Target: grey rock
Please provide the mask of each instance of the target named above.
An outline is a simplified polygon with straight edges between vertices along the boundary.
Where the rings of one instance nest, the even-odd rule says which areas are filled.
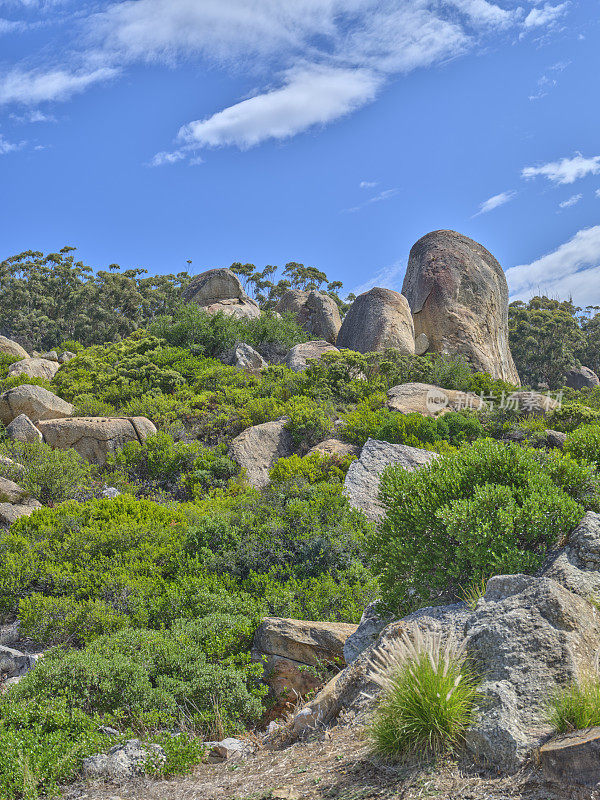
[[[528,391],[517,391],[509,395],[507,399],[507,403],[522,414],[537,416],[545,416],[549,414],[560,406],[559,402],[550,396],[538,392]]]
[[[209,753],[209,759],[222,761],[225,760],[235,760],[247,757],[255,752],[256,748],[252,743],[234,738],[227,738],[219,742],[213,743]]]
[[[416,337],[424,333],[429,343],[428,351],[466,358],[475,368],[516,385],[520,382],[510,351],[508,337],[508,290],[505,275],[497,260],[480,244],[454,231],[440,230],[425,235],[411,249],[402,291],[408,301],[413,317]]]
[[[45,353],[41,355],[41,358],[47,360],[59,362],[59,356],[57,352],[58,351],[53,350]]]
[[[344,492],[352,506],[364,512],[371,521],[378,521],[383,517],[384,511],[378,497],[381,474],[385,468],[393,464],[401,466],[410,471],[429,464],[438,457],[436,453],[400,444],[395,444],[369,439],[363,447],[359,459],[351,464],[346,476],[344,484]]]
[[[546,777],[553,781],[598,787],[600,783],[600,727],[595,726],[584,730],[576,730],[555,738],[551,741],[541,746],[538,754],[539,762]]]
[[[286,366],[293,371],[300,372],[306,369],[311,360],[317,360],[327,353],[338,353],[339,351],[336,347],[324,340],[301,343],[294,346],[288,353],[285,359]]]
[[[52,361],[42,358],[27,358],[10,365],[8,369],[8,377],[14,377],[20,375],[27,375],[28,377],[45,379],[51,381],[60,367],[60,364],[56,361]]]
[[[551,692],[577,681],[594,664],[600,635],[600,620],[592,604],[547,577],[501,576],[490,580],[487,591],[465,626],[468,651],[483,679],[480,689],[483,697],[478,719],[467,733],[466,744],[477,757],[497,769],[510,773],[517,771],[535,748],[552,732],[545,715]]]
[[[26,414],[20,414],[7,426],[6,431],[8,438],[14,441],[25,443],[30,443],[41,442],[43,438],[42,434],[29,418]]]
[[[72,416],[74,410],[74,406],[42,387],[34,385],[24,384],[6,391],[0,397],[0,420],[3,424],[7,425],[20,414],[24,414],[35,423],[41,420],[64,418]]]
[[[17,484],[10,480],[2,477],[0,477],[0,501],[7,503],[19,503],[27,498],[27,492]]]
[[[597,596],[600,600],[600,514],[592,512],[587,512],[580,523],[570,535],[567,545],[550,558],[544,568],[543,575],[556,581],[574,593],[586,599],[592,596]]]
[[[192,280],[182,293],[184,300],[195,303],[204,309],[208,314],[222,313],[228,316],[234,316],[242,318],[251,318],[260,316],[260,310],[257,303],[245,293],[238,277],[230,269],[212,269],[201,274]]]
[[[394,348],[405,354],[411,355],[415,354],[415,344],[414,327],[410,309],[406,297],[392,290],[376,287],[358,296],[344,318],[336,343],[338,348],[344,348],[363,353],[384,350],[388,348]]]
[[[109,726],[102,725],[98,729],[99,732],[105,735],[110,736],[118,736],[120,732],[116,729]]]
[[[393,387],[387,391],[387,407],[391,410],[406,414],[411,413],[419,413],[425,416],[435,417],[442,413],[449,411],[480,410],[485,404],[477,394],[445,389],[435,385],[415,382],[410,382]]]
[[[4,680],[17,677],[21,677],[32,669],[38,659],[35,656],[18,651],[7,646],[0,646],[0,674]]]
[[[565,380],[565,385],[576,390],[580,390],[584,388],[593,388],[600,385],[600,380],[597,374],[588,367],[583,366],[579,368],[573,368],[566,373]]]
[[[361,617],[357,630],[349,636],[344,644],[343,653],[344,659],[347,665],[351,664],[360,654],[375,644],[384,628],[393,621],[388,615],[382,615],[380,611],[380,601],[374,601],[366,607]]]
[[[312,447],[308,452],[307,455],[318,453],[325,456],[332,456],[342,458],[349,456],[359,456],[361,447],[353,445],[336,438],[330,438]]]
[[[22,359],[26,359],[30,357],[24,348],[16,342],[4,336],[0,336],[0,353]]]
[[[60,365],[68,363],[76,357],[76,354],[70,351],[65,351],[60,355],[59,360]]]
[[[42,504],[34,499],[27,499],[22,502],[15,504],[7,502],[0,502],[0,524],[8,527],[22,517],[31,515],[37,509],[42,508]]]
[[[114,487],[108,487],[103,490],[101,494],[103,498],[114,499],[122,494],[120,491]]]
[[[166,754],[163,748],[156,744],[145,744],[136,739],[131,739],[120,745],[116,745],[105,754],[97,754],[84,759],[82,766],[83,774],[88,778],[101,778],[115,780],[127,780],[143,774],[147,763],[150,760],[164,763],[166,759]]]
[[[256,350],[249,345],[244,343],[237,343],[233,351],[231,362],[236,367],[253,373],[257,373],[266,368],[268,364]]]
[[[250,427],[234,438],[230,445],[230,456],[245,472],[249,484],[257,488],[263,488],[269,484],[269,471],[278,459],[291,456],[295,450],[292,438],[286,427],[286,419]]]
[[[545,429],[546,442],[546,446],[551,448],[555,448],[562,449],[567,438],[567,434],[562,432],[557,431],[550,429]]]
[[[328,294],[316,291],[308,292],[290,288],[282,297],[277,307],[277,313],[291,312],[295,314],[298,323],[313,339],[322,339],[334,345],[342,323],[337,304]]]

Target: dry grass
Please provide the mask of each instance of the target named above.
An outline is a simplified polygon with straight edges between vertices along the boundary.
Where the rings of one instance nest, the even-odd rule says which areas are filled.
[[[600,792],[587,788],[572,788],[550,784],[536,771],[529,769],[509,778],[497,778],[478,771],[471,765],[449,761],[438,764],[419,764],[391,766],[373,758],[362,729],[338,726],[314,739],[276,752],[263,750],[245,761],[231,764],[201,764],[192,776],[169,781],[140,780],[119,786],[102,784],[77,784],[65,791],[65,800],[270,800],[275,797],[296,800],[600,800]]]

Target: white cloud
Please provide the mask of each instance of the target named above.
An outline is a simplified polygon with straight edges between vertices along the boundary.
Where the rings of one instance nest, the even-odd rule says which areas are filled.
[[[527,167],[523,169],[521,174],[523,178],[533,178],[537,176],[542,176],[555,183],[560,184],[572,184],[577,180],[585,177],[589,174],[600,174],[600,156],[596,156],[591,158],[586,158],[579,153],[571,158],[564,158],[559,161],[553,162],[537,167]]]
[[[351,291],[356,295],[361,294],[375,287],[388,288],[396,291],[400,291],[400,284],[399,277],[405,268],[405,260],[401,259],[388,266],[381,268],[371,279],[356,287]]]
[[[288,72],[284,86],[245,100],[205,119],[186,124],[180,131],[178,138],[189,147],[236,145],[241,148],[252,147],[267,139],[284,139],[318,124],[324,124],[349,113],[374,98],[381,80],[375,75],[365,70],[356,70],[313,67]]]
[[[391,189],[385,190],[356,206],[344,210],[344,213],[354,213],[371,204],[382,202],[392,198],[397,195],[399,190],[396,187]]]
[[[560,17],[566,13],[569,3],[565,2],[554,6],[548,3],[541,8],[533,8],[526,17],[523,24],[525,28],[532,28],[544,26],[552,24]]]
[[[115,68],[104,67],[86,72],[72,72],[62,69],[53,69],[46,71],[33,70],[25,71],[16,68],[10,71],[0,75],[0,104],[17,103],[34,105],[40,102],[66,100],[73,95],[84,91],[95,83],[103,82],[115,76],[117,72]]]
[[[4,155],[14,151],[18,149],[23,146],[23,143],[14,143],[6,140],[2,134],[0,134],[0,155]]]
[[[511,201],[516,195],[516,191],[506,191],[493,196],[489,198],[481,204],[478,211],[475,215],[476,216],[487,213]]]
[[[378,184],[378,182],[368,181],[361,181],[359,185],[359,188],[363,189],[367,189],[376,187]]]
[[[15,114],[13,113],[9,114],[10,119],[18,123],[32,123],[55,122],[57,118],[52,115],[44,113],[39,110],[34,108],[29,110],[24,114]]]
[[[558,204],[561,209],[562,209],[571,207],[575,205],[582,199],[583,195],[581,193],[573,195],[567,199]]]
[[[182,160],[186,157],[185,153],[179,150],[180,151],[167,152],[165,151],[155,154],[149,163],[149,166],[153,167],[157,167],[174,164]]]
[[[596,198],[600,199],[600,189],[596,189],[595,192],[595,194]]]
[[[585,288],[600,297],[600,284],[593,282],[593,278],[597,279],[600,262],[600,225],[586,229],[580,230],[568,241],[552,252],[528,264],[510,268],[506,272],[511,298],[515,300],[526,300],[539,293],[565,297],[575,288],[581,292]]]

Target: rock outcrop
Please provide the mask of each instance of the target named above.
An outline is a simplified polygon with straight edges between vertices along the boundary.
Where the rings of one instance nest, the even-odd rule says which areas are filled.
[[[156,433],[156,428],[152,422],[144,417],[112,418],[73,418],[45,420],[39,422],[38,427],[47,443],[53,447],[64,450],[72,448],[92,464],[104,465],[108,454],[122,448],[125,443],[132,441],[144,442],[147,437]]]
[[[26,375],[32,378],[39,378],[51,381],[60,367],[60,364],[56,361],[52,361],[41,358],[27,358],[9,365],[8,372],[9,377],[21,375]]]
[[[254,660],[262,662],[265,668],[265,680],[277,698],[285,698],[293,702],[323,684],[328,668],[344,666],[344,644],[348,637],[356,631],[357,625],[340,623],[303,621],[294,619],[266,618],[257,629],[254,639],[252,652]]]
[[[301,343],[291,348],[285,359],[285,365],[293,371],[300,372],[306,369],[311,360],[317,360],[327,353],[339,353],[338,349],[324,340],[318,340],[309,342]]]
[[[363,353],[395,348],[404,354],[415,355],[415,334],[410,308],[406,297],[392,290],[383,288],[374,288],[357,297],[344,318],[336,343],[338,348],[344,348]]]
[[[344,484],[344,492],[352,506],[364,512],[370,520],[377,521],[381,519],[384,513],[378,497],[380,478],[384,469],[392,464],[399,465],[410,471],[428,464],[438,457],[436,453],[400,444],[395,444],[369,439],[365,444],[361,452],[359,459],[351,464],[346,476]]]
[[[12,440],[30,444],[36,442],[41,442],[43,438],[41,432],[25,414],[20,414],[7,426],[6,431],[8,438]]]
[[[73,414],[74,406],[42,387],[34,385],[24,384],[7,391],[0,395],[0,421],[6,426],[19,415],[24,414],[34,423],[47,419],[55,419],[69,417]]]
[[[326,293],[315,291],[308,292],[295,289],[291,289],[284,293],[276,308],[279,313],[290,312],[294,313],[298,324],[311,336],[316,339],[322,339],[332,344],[336,343],[338,333],[342,324],[337,303]]]
[[[247,479],[250,485],[256,488],[263,488],[269,484],[269,471],[278,459],[291,456],[294,450],[292,437],[286,428],[286,419],[265,423],[250,427],[234,438],[230,445],[230,456],[246,473]]]
[[[0,336],[0,353],[20,359],[27,359],[29,356],[26,350],[16,342],[4,336]]]
[[[597,374],[588,367],[582,366],[583,367],[570,369],[566,374],[565,379],[565,385],[576,390],[580,390],[586,388],[593,388],[600,385],[600,380]]]
[[[0,524],[6,526],[10,526],[22,516],[28,516],[42,506],[38,501],[31,498],[27,491],[17,484],[6,478],[0,477]]]
[[[241,318],[254,318],[260,316],[260,310],[258,304],[245,293],[239,279],[231,270],[218,268],[206,271],[193,279],[182,292],[184,300],[195,303],[209,314],[222,313],[228,316],[233,316]]]
[[[522,414],[540,416],[546,416],[556,409],[560,407],[560,402],[547,395],[531,391],[518,391],[510,394],[506,400],[506,405],[517,410]]]
[[[82,772],[86,778],[102,778],[112,780],[127,780],[143,774],[149,761],[160,764],[166,762],[166,753],[160,745],[143,743],[136,738],[114,746],[105,754],[99,754],[85,758],[82,765]]]
[[[253,374],[259,374],[262,370],[267,368],[268,364],[257,351],[248,344],[240,342],[236,344],[227,362],[233,366]]]
[[[485,404],[478,395],[454,390],[443,389],[434,385],[414,382],[399,385],[392,388],[387,392],[387,407],[391,410],[406,414],[411,413],[418,413],[426,416],[435,417],[448,411],[480,410]]]
[[[425,235],[411,249],[402,292],[409,302],[414,321],[415,335],[428,337],[428,351],[466,358],[476,369],[487,372],[494,377],[519,385],[520,381],[510,351],[508,337],[508,290],[505,275],[497,260],[481,245],[465,236],[450,230],[440,230]]]

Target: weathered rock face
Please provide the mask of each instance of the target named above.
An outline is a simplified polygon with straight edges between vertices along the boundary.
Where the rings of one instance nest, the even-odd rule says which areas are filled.
[[[253,659],[265,662],[265,680],[278,698],[287,697],[293,701],[319,686],[323,683],[323,676],[328,667],[345,665],[343,651],[345,640],[356,631],[357,626],[343,623],[315,622],[276,618],[266,618],[257,629],[253,644]]]
[[[494,377],[519,385],[520,381],[510,351],[508,337],[508,290],[505,275],[497,260],[480,244],[454,231],[442,230],[430,233],[420,239],[411,250],[402,291],[409,303],[413,316],[416,336],[423,334],[427,337],[429,351],[465,357],[475,368],[489,373]]]
[[[600,616],[588,601],[569,591],[551,578],[514,575],[493,577],[488,583],[486,594],[465,626],[468,650],[484,678],[480,688],[483,696],[479,718],[467,734],[466,744],[478,757],[502,771],[514,772],[522,765],[533,748],[539,746],[552,730],[544,718],[550,692],[579,680],[593,665],[600,637]]]
[[[0,502],[0,524],[7,526],[11,525],[23,516],[29,516],[37,509],[42,507],[41,503],[35,499],[29,498],[17,503]]]
[[[317,360],[327,353],[339,353],[338,349],[324,340],[320,340],[297,344],[288,353],[285,360],[285,365],[290,369],[296,372],[300,372],[306,369],[311,360]]]
[[[27,359],[29,356],[25,349],[12,340],[4,336],[0,336],[0,353],[22,359]]]
[[[291,456],[294,450],[292,437],[286,428],[286,420],[279,420],[250,427],[233,439],[230,446],[230,456],[241,468],[245,470],[248,482],[256,488],[263,488],[269,484],[269,471],[278,459]]]
[[[27,497],[27,492],[24,490],[17,484],[12,481],[2,477],[0,477],[0,501],[11,503],[18,503]]]
[[[579,368],[574,368],[568,371],[565,377],[565,386],[578,390],[585,388],[593,388],[600,385],[600,380],[597,374],[588,367],[583,366]]]
[[[9,439],[25,443],[32,443],[42,441],[42,435],[38,428],[33,423],[25,414],[20,414],[6,427],[6,432]]]
[[[310,335],[316,339],[322,339],[332,344],[336,343],[338,333],[342,324],[337,304],[329,295],[316,291],[288,290],[281,299],[276,309],[279,313],[290,312],[295,313],[298,324]]]
[[[73,406],[42,387],[28,384],[24,384],[7,391],[0,395],[0,420],[3,424],[7,425],[19,415],[24,414],[33,422],[45,419],[57,419],[71,416],[74,410]]]
[[[128,418],[79,418],[44,420],[39,422],[38,426],[45,440],[50,446],[64,450],[72,448],[84,458],[92,463],[101,465],[105,463],[108,454],[122,448],[125,443],[132,441],[143,443],[148,436],[156,433],[156,428],[152,422],[144,417],[130,417]]]
[[[102,778],[116,780],[123,780],[130,779],[144,773],[146,762],[151,758],[159,763],[166,761],[166,753],[160,745],[143,743],[136,739],[112,747],[106,754],[99,754],[85,758],[82,765],[82,773],[89,778]]]
[[[238,343],[234,348],[230,362],[232,365],[251,373],[258,373],[268,367],[267,363],[257,351],[249,345],[242,343]]]
[[[384,512],[378,498],[379,486],[381,474],[385,468],[392,464],[399,465],[410,471],[429,463],[438,457],[436,453],[400,444],[395,444],[369,439],[365,444],[361,452],[359,459],[351,464],[346,476],[344,484],[344,492],[352,506],[364,512],[370,520],[377,521],[381,519]]]
[[[56,361],[52,361],[41,358],[26,358],[21,361],[15,362],[9,366],[8,373],[9,376],[26,375],[33,378],[42,378],[50,381],[54,376],[60,367],[60,364]]]
[[[392,290],[383,288],[374,288],[358,296],[350,308],[343,321],[336,343],[338,348],[344,348],[363,353],[384,350],[388,348],[394,348],[405,354],[411,355],[415,354],[415,331],[410,309],[406,297]]]
[[[560,736],[545,744],[539,750],[539,762],[546,777],[553,781],[592,786],[600,785],[600,727],[593,727],[585,730],[579,730]]]
[[[477,410],[483,407],[484,403],[478,395],[452,390],[443,389],[435,385],[420,383],[408,383],[391,388],[387,393],[387,405],[390,410],[406,414],[411,413],[419,413],[425,416],[435,417],[448,411]]]
[[[375,601],[366,606],[356,631],[349,636],[344,645],[344,658],[347,665],[351,664],[363,652],[374,645],[377,641],[381,633],[393,620],[388,616],[382,614],[379,607],[381,602]]]
[[[204,309],[208,314],[222,313],[229,316],[251,318],[260,316],[260,310],[257,303],[245,293],[238,277],[230,269],[211,269],[194,278],[188,286],[183,290],[182,295],[186,301],[195,303]]]

